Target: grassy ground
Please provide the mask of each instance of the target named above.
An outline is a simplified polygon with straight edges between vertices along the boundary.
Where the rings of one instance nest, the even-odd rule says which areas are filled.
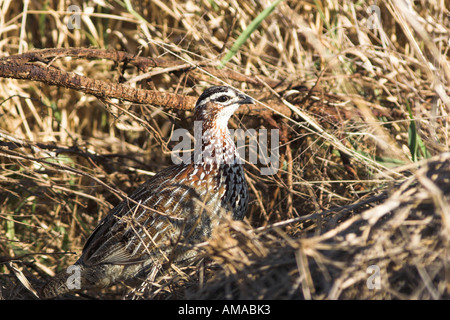
[[[450,295],[449,249],[450,219],[449,91],[450,73],[448,45],[450,37],[449,4],[444,1],[281,1],[244,42],[222,69],[216,68],[251,23],[272,2],[207,0],[191,1],[104,1],[65,1],[3,1],[0,5],[0,58],[42,48],[91,47],[120,50],[128,53],[192,64],[207,63],[215,72],[200,68],[193,70],[151,69],[152,77],[130,86],[197,97],[209,85],[225,83],[241,89],[266,106],[268,111],[254,116],[241,112],[230,121],[230,128],[280,128],[280,169],[275,176],[260,175],[261,165],[245,164],[252,198],[246,222],[229,222],[216,232],[210,242],[199,246],[199,257],[206,257],[206,262],[168,273],[156,283],[135,288],[119,285],[104,291],[84,293],[96,298],[156,298],[357,299],[448,299]],[[86,238],[102,217],[128,193],[154,173],[171,164],[171,132],[177,128],[192,129],[192,112],[101,99],[76,91],[37,82],[2,78],[0,82],[0,297],[8,300],[34,297],[27,287],[35,287],[76,260]],[[100,80],[123,82],[143,73],[135,68],[103,60],[59,58],[51,62],[56,67]],[[82,13],[78,21],[67,8],[76,4]],[[286,113],[270,112],[273,104],[286,106]],[[81,28],[68,29],[68,21]],[[248,76],[246,81],[229,73]]]

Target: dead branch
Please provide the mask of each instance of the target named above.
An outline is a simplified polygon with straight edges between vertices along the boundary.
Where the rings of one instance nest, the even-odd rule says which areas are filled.
[[[114,83],[104,80],[94,79],[58,69],[52,66],[51,62],[57,58],[70,57],[81,59],[105,59],[120,63],[127,63],[135,66],[141,71],[147,72],[150,68],[182,66],[181,62],[158,58],[141,57],[120,51],[89,48],[59,48],[33,51],[0,59],[0,77],[37,81],[47,84],[71,89],[90,94],[102,99],[108,99],[115,98],[133,103],[148,104],[171,109],[184,110],[192,110],[198,97],[185,96],[177,94],[134,88],[124,84]],[[218,70],[208,66],[207,72],[224,77],[257,84],[261,81],[230,71]],[[255,105],[243,110],[251,114],[272,113],[268,109],[260,105]],[[283,105],[271,103],[270,107],[277,112],[287,116],[291,113],[289,109]]]

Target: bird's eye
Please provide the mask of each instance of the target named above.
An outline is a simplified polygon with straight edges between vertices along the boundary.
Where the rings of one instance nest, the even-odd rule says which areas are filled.
[[[221,97],[220,95],[217,99],[218,102],[225,102],[229,100],[230,98],[229,96],[223,95]]]

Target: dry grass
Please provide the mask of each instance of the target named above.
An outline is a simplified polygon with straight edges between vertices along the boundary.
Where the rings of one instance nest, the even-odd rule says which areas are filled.
[[[236,86],[268,107],[273,100],[290,108],[292,114],[236,115],[230,123],[232,128],[277,128],[281,129],[280,170],[275,176],[260,176],[260,166],[246,164],[252,199],[246,222],[227,222],[208,243],[199,245],[199,262],[189,267],[173,270],[151,285],[143,284],[136,289],[121,285],[88,295],[100,298],[211,299],[236,298],[281,299],[446,299],[450,297],[449,247],[450,225],[450,167],[449,92],[450,74],[448,43],[450,38],[449,5],[442,1],[416,1],[409,6],[398,0],[371,3],[348,1],[282,1],[216,77],[201,69],[185,71],[155,68],[149,81],[130,84],[136,87],[196,96],[208,85],[223,83]],[[155,172],[171,163],[171,130],[192,127],[191,111],[176,111],[148,105],[102,101],[90,95],[30,81],[0,79],[0,297],[6,299],[26,299],[34,296],[24,285],[35,287],[75,260],[85,240],[101,218],[129,192]],[[238,1],[204,0],[200,1],[147,1],[132,3],[132,11],[119,1],[85,2],[82,7],[81,29],[68,30],[68,6],[74,2],[2,2],[0,14],[0,57],[4,57],[38,48],[87,47],[110,48],[151,57],[161,57],[185,63],[217,65],[236,39],[270,1]],[[119,82],[142,74],[134,67],[116,66],[110,61],[59,59],[51,62],[59,68],[103,80]],[[229,70],[261,80],[247,83],[227,77]],[[378,3],[381,20],[379,25],[367,8]],[[369,266],[374,266],[380,273],[371,275]],[[380,286],[369,290],[371,284]]]

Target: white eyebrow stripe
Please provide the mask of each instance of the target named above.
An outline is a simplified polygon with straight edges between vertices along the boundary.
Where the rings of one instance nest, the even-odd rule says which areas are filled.
[[[211,100],[217,99],[220,96],[226,95],[231,98],[232,98],[237,95],[231,94],[233,93],[228,91],[226,92],[218,92],[213,94],[208,98]]]
[[[222,87],[222,89],[218,89],[220,90],[212,93],[201,100],[200,100],[196,106],[196,107],[200,107],[209,102],[216,99],[221,96],[223,95],[227,96],[231,99],[230,100],[226,102],[221,104],[226,106],[234,104],[235,102],[239,100],[239,97],[238,92],[231,88],[226,88],[224,91]]]

